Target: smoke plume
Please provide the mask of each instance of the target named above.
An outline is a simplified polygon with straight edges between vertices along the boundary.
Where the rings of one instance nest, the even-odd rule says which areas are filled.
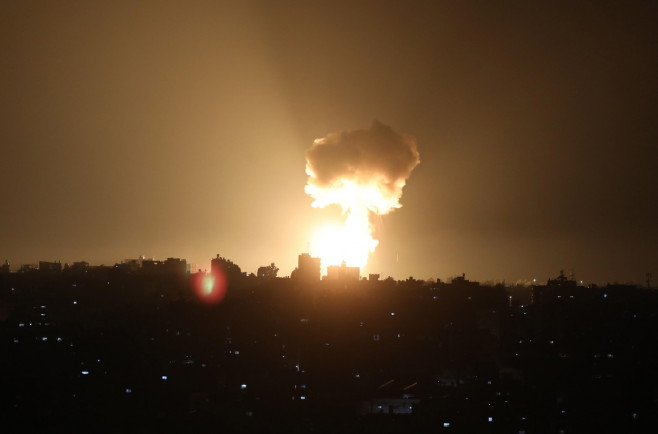
[[[397,133],[382,123],[375,120],[370,128],[330,134],[323,138],[317,139],[306,153],[306,172],[309,177],[304,191],[314,199],[312,206],[321,208],[333,204],[339,205],[346,215],[345,230],[350,233],[350,238],[361,239],[361,244],[348,246],[348,250],[366,250],[357,254],[360,259],[351,261],[362,267],[367,259],[368,253],[373,251],[378,242],[372,239],[369,218],[371,213],[383,215],[401,206],[399,202],[403,188],[413,169],[420,162],[415,140],[412,136]]]

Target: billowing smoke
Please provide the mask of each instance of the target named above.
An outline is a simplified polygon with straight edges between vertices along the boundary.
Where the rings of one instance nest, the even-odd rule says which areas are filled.
[[[372,230],[369,219],[371,214],[383,215],[401,206],[399,202],[403,188],[413,169],[420,162],[415,140],[412,136],[397,133],[382,123],[374,121],[370,129],[363,129],[331,134],[323,138],[317,139],[306,153],[306,172],[309,177],[304,191],[314,199],[312,206],[321,208],[333,204],[341,206],[346,218],[343,236],[339,238],[342,260],[353,266],[364,266],[367,261],[368,254],[373,251],[378,242],[372,238]]]

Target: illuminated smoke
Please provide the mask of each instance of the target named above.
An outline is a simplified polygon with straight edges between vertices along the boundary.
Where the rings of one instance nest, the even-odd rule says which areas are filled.
[[[347,218],[341,231],[328,234],[314,246],[316,255],[321,257],[325,265],[336,265],[344,260],[347,265],[362,267],[366,265],[369,253],[373,252],[379,241],[372,238],[371,214],[383,215],[401,206],[399,202],[403,188],[413,169],[420,162],[415,140],[412,136],[397,133],[382,123],[374,121],[371,128],[331,134],[323,138],[317,139],[306,153],[306,172],[309,177],[304,191],[314,199],[312,206],[320,208],[333,204],[339,205]]]

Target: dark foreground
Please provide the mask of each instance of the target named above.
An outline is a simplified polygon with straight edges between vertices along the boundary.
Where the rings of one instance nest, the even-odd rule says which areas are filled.
[[[658,425],[658,294],[653,290],[628,286],[584,288],[562,277],[533,288],[478,285],[459,277],[451,284],[414,281],[308,282],[293,279],[233,277],[222,301],[207,298],[196,276],[131,273],[109,268],[80,272],[4,274],[0,278],[0,432],[8,432],[274,432],[406,432],[495,432],[514,433],[653,432]]]

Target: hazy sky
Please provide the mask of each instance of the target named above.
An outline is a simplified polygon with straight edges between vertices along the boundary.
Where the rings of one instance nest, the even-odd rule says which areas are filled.
[[[444,278],[463,273],[476,280],[546,279],[565,269],[586,282],[644,282],[646,271],[658,278],[658,121],[657,9],[654,2],[322,1],[262,1],[226,2],[148,1],[4,1],[0,3],[0,255],[14,266],[46,259],[111,264],[130,257],[182,257],[206,269],[215,253],[230,258],[249,273],[274,260],[285,276],[294,268],[315,227],[330,219],[340,219],[340,209],[314,210],[307,195],[304,152],[319,136],[369,126],[374,119],[416,137],[421,162],[408,180],[399,209],[376,222],[379,245],[366,271],[401,278]]]

